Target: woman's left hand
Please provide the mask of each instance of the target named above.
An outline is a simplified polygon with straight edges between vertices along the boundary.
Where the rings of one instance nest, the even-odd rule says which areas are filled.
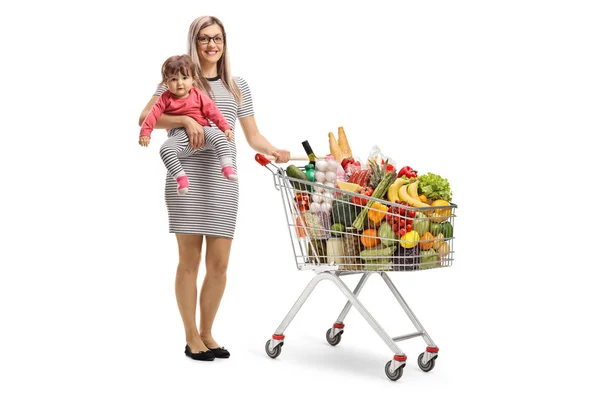
[[[276,149],[270,153],[270,155],[275,157],[275,162],[278,163],[285,163],[289,161],[290,157],[290,152],[287,150],[280,149]]]

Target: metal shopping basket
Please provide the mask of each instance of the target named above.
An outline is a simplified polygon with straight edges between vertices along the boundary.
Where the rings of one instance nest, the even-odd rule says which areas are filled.
[[[454,220],[456,205],[417,208],[339,189],[330,184],[300,180],[286,175],[285,170],[276,166],[265,156],[257,153],[255,160],[272,172],[275,187],[280,193],[283,203],[296,263],[299,270],[312,270],[316,275],[309,283],[265,346],[266,353],[272,358],[279,357],[284,341],[284,332],[318,283],[326,279],[334,282],[348,300],[334,324],[326,333],[326,341],[333,346],[339,344],[344,330],[344,320],[353,305],[395,355],[385,366],[386,377],[394,381],[402,376],[407,357],[395,343],[400,341],[422,336],[427,346],[425,351],[418,356],[418,366],[427,373],[434,368],[439,350],[386,273],[393,271],[420,271],[451,266],[453,261]],[[415,327],[417,332],[395,337],[388,335],[357,298],[370,275],[380,275]],[[354,291],[350,290],[339,277],[352,274],[362,275]],[[311,207],[311,202],[318,202],[320,207]]]

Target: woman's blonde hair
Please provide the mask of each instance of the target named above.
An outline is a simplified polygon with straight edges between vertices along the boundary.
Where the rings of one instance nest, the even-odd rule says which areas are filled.
[[[227,51],[227,42],[226,33],[223,24],[218,18],[211,16],[203,16],[196,19],[191,23],[188,34],[188,53],[195,65],[197,70],[197,75],[199,78],[199,84],[201,89],[213,96],[209,81],[202,75],[200,61],[197,48],[197,38],[201,30],[216,23],[220,27],[223,33],[223,39],[224,39],[222,56],[217,63],[217,72],[221,80],[223,85],[234,97],[239,105],[241,103],[242,97],[239,89],[231,75]]]

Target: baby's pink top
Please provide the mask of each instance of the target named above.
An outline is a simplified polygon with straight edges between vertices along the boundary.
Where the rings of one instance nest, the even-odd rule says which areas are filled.
[[[163,93],[156,102],[148,114],[143,123],[141,129],[140,136],[146,136],[150,137],[157,121],[163,113],[179,115],[186,115],[195,119],[201,126],[210,126],[210,120],[222,131],[231,129],[225,118],[219,110],[213,100],[207,95],[196,88],[191,88],[189,95],[185,98],[177,98],[168,90]]]

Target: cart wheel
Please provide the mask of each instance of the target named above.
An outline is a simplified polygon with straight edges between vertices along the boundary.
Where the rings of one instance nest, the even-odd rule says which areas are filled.
[[[329,344],[333,346],[336,346],[341,340],[341,336],[343,332],[343,330],[341,331],[332,338],[331,338],[330,334],[332,330],[332,328],[330,328],[326,333],[326,339]]]
[[[265,350],[268,356],[272,358],[276,358],[280,355],[281,351],[281,348],[283,344],[283,342],[278,344],[273,350],[274,351],[269,351],[269,348],[270,340],[266,341]]]
[[[435,359],[432,359],[428,362],[424,364],[422,362],[423,356],[424,358],[424,353],[421,353],[418,358],[418,364],[421,369],[425,372],[428,372],[432,370],[435,366]]]
[[[385,371],[386,375],[389,379],[393,381],[397,381],[402,375],[405,364],[404,364],[400,367],[393,373],[390,372],[389,369],[392,362],[391,360],[386,363],[385,367]]]

